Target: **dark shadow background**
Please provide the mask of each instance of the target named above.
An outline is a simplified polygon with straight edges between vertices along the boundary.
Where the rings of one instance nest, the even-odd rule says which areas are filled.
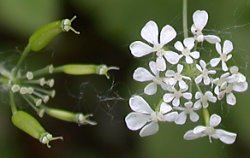
[[[222,128],[239,133],[235,144],[229,146],[215,140],[211,145],[206,138],[193,141],[184,141],[182,137],[184,132],[193,127],[193,123],[186,126],[177,126],[173,124],[162,125],[159,132],[155,135],[147,138],[139,138],[138,133],[129,131],[125,125],[124,118],[130,110],[128,106],[128,98],[135,93],[140,93],[144,91],[132,81],[132,74],[134,69],[139,66],[145,66],[148,62],[140,63],[130,53],[128,47],[130,43],[136,40],[141,40],[140,30],[146,22],[152,19],[161,27],[170,23],[179,33],[178,38],[182,38],[182,1],[158,0],[73,0],[69,1],[63,0],[0,0],[0,61],[12,60],[17,57],[24,47],[30,34],[37,28],[44,24],[59,19],[70,18],[77,14],[77,18],[73,23],[73,27],[82,33],[78,36],[71,32],[62,34],[41,52],[31,54],[26,62],[26,67],[30,70],[34,70],[48,64],[60,65],[70,63],[86,63],[115,65],[120,67],[120,71],[112,71],[110,81],[102,76],[73,76],[59,75],[55,76],[57,93],[56,98],[49,102],[49,106],[71,110],[76,112],[93,113],[98,124],[97,126],[81,126],[57,120],[46,116],[42,119],[38,118],[47,130],[55,135],[64,135],[64,142],[57,141],[51,142],[53,148],[49,149],[13,126],[10,120],[10,111],[5,95],[1,93],[0,116],[0,157],[9,158],[15,157],[22,158],[42,158],[46,157],[61,158],[78,158],[82,157],[93,158],[114,158],[118,157],[145,158],[155,157],[160,158],[184,157],[189,158],[199,157],[208,158],[232,158],[237,157],[246,158],[250,157],[250,137],[249,114],[250,110],[249,101],[249,91],[238,95],[237,105],[232,108],[225,107],[220,114],[224,116]],[[248,66],[250,59],[249,55],[250,45],[250,0],[213,0],[209,1],[201,0],[199,1],[189,1],[189,27],[192,22],[192,13],[198,9],[204,9],[209,12],[209,21],[206,31],[215,33],[224,40],[229,39],[234,42],[234,63],[240,67],[241,72],[249,77]],[[23,109],[28,110],[27,105],[20,105]]]

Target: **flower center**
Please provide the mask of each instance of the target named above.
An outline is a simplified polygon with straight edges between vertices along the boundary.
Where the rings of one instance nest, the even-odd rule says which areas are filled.
[[[222,53],[221,56],[221,60],[225,62],[227,61],[227,54]]]
[[[182,92],[179,90],[180,91],[176,91],[175,90],[174,95],[176,98],[180,98],[182,96]]]
[[[184,48],[184,50],[182,52],[183,55],[186,56],[190,56],[190,50],[188,48]]]

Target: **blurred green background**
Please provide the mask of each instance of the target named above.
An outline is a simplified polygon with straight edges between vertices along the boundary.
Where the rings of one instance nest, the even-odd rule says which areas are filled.
[[[74,28],[82,33],[78,36],[72,33],[62,34],[45,49],[41,52],[30,55],[26,65],[31,70],[42,67],[43,65],[52,63],[56,65],[71,63],[89,63],[113,65],[119,66],[122,70],[112,73],[111,81],[99,76],[90,76],[76,77],[61,75],[56,76],[56,89],[58,89],[56,99],[50,102],[51,106],[94,114],[99,125],[93,127],[89,126],[83,126],[79,127],[75,124],[67,123],[47,117],[38,120],[54,135],[63,135],[65,140],[52,142],[52,148],[48,149],[13,126],[10,120],[10,111],[4,94],[1,94],[0,115],[0,158],[42,158],[46,157],[77,158],[83,157],[92,158],[121,157],[142,158],[149,158],[153,157],[160,158],[194,158],[198,157],[209,158],[233,158],[237,157],[250,158],[250,120],[249,116],[250,110],[249,100],[250,94],[249,90],[242,94],[237,94],[237,105],[233,107],[224,107],[220,113],[223,117],[222,128],[238,133],[237,142],[232,145],[225,145],[216,140],[211,145],[206,137],[195,141],[184,141],[182,137],[186,130],[193,128],[193,123],[185,126],[178,126],[173,124],[161,125],[160,130],[156,135],[141,139],[136,132],[128,131],[125,125],[124,118],[130,110],[128,106],[128,98],[135,93],[141,93],[142,89],[135,87],[132,78],[133,70],[140,65],[145,67],[146,63],[139,63],[129,52],[128,45],[135,40],[141,40],[140,31],[144,24],[151,19],[157,22],[160,27],[170,23],[178,32],[182,32],[182,0],[69,0],[0,0],[0,56],[2,61],[8,60],[15,57],[24,47],[30,34],[37,28],[44,24],[59,19],[70,18],[77,14],[77,19],[73,23]],[[188,5],[188,19],[190,27],[192,22],[192,13],[198,9],[204,9],[209,12],[209,22],[206,28],[208,32],[212,32],[220,36],[223,40],[228,39],[232,40],[234,44],[234,63],[239,66],[242,73],[250,77],[248,66],[250,59],[250,0],[189,0]],[[28,108],[22,105],[23,110]],[[182,34],[178,36],[182,38]]]

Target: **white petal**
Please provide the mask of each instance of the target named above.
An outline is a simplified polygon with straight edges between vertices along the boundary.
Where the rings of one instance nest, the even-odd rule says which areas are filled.
[[[237,92],[243,92],[247,90],[248,88],[248,82],[239,82],[241,83],[237,83],[233,85],[233,90]]]
[[[221,59],[219,58],[214,58],[210,60],[210,65],[213,67],[217,66],[219,63]]]
[[[161,71],[165,71],[166,69],[166,63],[164,58],[162,57],[157,57],[156,62],[156,64],[157,70]]]
[[[172,112],[165,114],[163,117],[165,121],[171,122],[175,121],[178,116],[178,112]]]
[[[187,57],[185,59],[186,63],[191,64],[193,63],[193,59],[189,56],[185,56]]]
[[[165,74],[166,77],[171,77],[175,76],[175,72],[172,70],[167,70]]]
[[[222,54],[221,45],[220,43],[216,43],[215,45],[216,51],[220,54]]]
[[[200,53],[197,51],[193,51],[195,52],[191,52],[190,55],[191,56],[195,59],[198,59],[200,57]]]
[[[200,65],[196,64],[196,68],[201,72],[203,72],[203,71]]]
[[[180,125],[185,124],[187,117],[185,112],[181,112],[178,116],[175,121],[175,123]]]
[[[209,101],[215,103],[217,100],[218,99],[214,96],[213,95],[211,91],[207,91],[205,94],[205,95],[208,99]]]
[[[204,79],[204,82],[205,85],[209,85],[211,81],[209,77],[205,76],[207,77],[204,77],[203,81]]]
[[[198,134],[204,132],[207,128],[207,127],[199,125],[200,126],[196,126],[193,131],[195,133],[193,134]]]
[[[167,44],[168,43],[173,40],[176,36],[176,32],[174,28],[172,26],[168,25],[167,25],[163,27],[160,34],[160,44],[163,45]]]
[[[149,83],[144,89],[144,93],[148,95],[154,95],[157,91],[157,84],[153,82],[151,83]]]
[[[215,131],[215,133],[217,136],[223,143],[228,144],[233,144],[235,142],[237,135],[236,133],[228,132],[224,130],[218,129]]]
[[[180,99],[178,98],[174,98],[174,100],[172,102],[173,106],[179,106],[180,104]]]
[[[221,39],[218,37],[214,35],[208,35],[204,36],[204,39],[208,42],[212,44],[218,43],[221,42]]]
[[[222,63],[222,70],[224,71],[228,71],[228,69],[227,65],[223,60]]]
[[[129,104],[132,110],[138,112],[148,114],[150,114],[154,112],[146,101],[140,96],[139,96],[135,95],[137,96],[132,96],[129,100]]]
[[[183,42],[186,48],[188,48],[190,51],[194,46],[194,38],[185,38]]]
[[[130,47],[130,50],[133,56],[137,57],[141,57],[151,53],[153,52],[153,48],[146,44],[140,41],[136,41],[132,43],[131,43],[129,47]]]
[[[209,121],[210,122],[210,126],[213,127],[215,127],[219,125],[221,121],[221,117],[220,116],[216,114],[212,114]]]
[[[177,66],[177,72],[180,73],[183,71],[183,65],[179,64]]]
[[[199,62],[201,67],[203,68],[201,69],[205,69],[206,67],[206,62],[204,60],[200,60]]]
[[[157,75],[158,73],[156,65],[156,62],[152,61],[150,61],[149,64],[150,70],[154,73],[152,74]]]
[[[164,102],[162,102],[160,108],[160,112],[163,114],[167,113],[172,110],[172,107]]]
[[[182,52],[184,49],[184,48],[183,44],[179,41],[177,41],[174,45],[174,46],[178,51]]]
[[[226,40],[223,45],[223,53],[227,54],[231,52],[233,49],[233,45],[231,41],[227,40]]]
[[[142,128],[139,134],[141,137],[149,136],[154,134],[158,132],[159,128],[159,126],[157,122],[152,122]]]
[[[165,52],[164,56],[169,63],[172,64],[177,64],[178,63],[180,58],[179,56],[180,55],[175,52],[171,51],[166,51],[166,54]]]
[[[165,94],[164,94],[163,98],[164,102],[168,103],[172,101],[174,97],[175,96],[171,93],[167,93]]]
[[[131,130],[137,130],[141,128],[146,124],[150,117],[150,115],[146,115],[141,113],[133,112],[129,113],[126,117],[125,120],[127,127]]]
[[[200,30],[201,30],[206,26],[208,19],[208,15],[206,11],[202,10],[198,10],[194,12],[193,17],[193,21],[195,26]]]
[[[186,132],[183,137],[185,140],[192,140],[202,137],[202,134],[201,133],[195,134],[194,135],[193,130],[190,130]]]
[[[195,93],[195,99],[200,99],[202,97],[202,93],[198,91]]]
[[[200,109],[201,107],[201,101],[199,100],[197,100],[194,104],[193,108],[196,109]]]
[[[133,74],[133,79],[137,81],[143,82],[146,81],[150,81],[154,79],[155,78],[147,69],[140,67],[136,69]]]
[[[235,105],[236,103],[236,98],[234,94],[232,93],[230,93],[226,95],[226,100],[229,105]]]
[[[197,122],[199,119],[199,115],[197,113],[193,112],[191,113],[190,114],[190,120],[193,122]]]
[[[180,81],[179,82],[179,87],[182,89],[184,89],[188,87],[188,85],[182,80]]]
[[[195,83],[198,84],[202,81],[202,75],[200,75],[195,78]]]
[[[146,40],[148,42],[152,44],[156,44],[160,43],[158,41],[159,31],[158,33],[158,28],[157,24],[153,21],[148,21],[150,22],[147,22],[143,28],[142,27],[141,34],[142,38]]]
[[[183,92],[183,97],[188,100],[192,99],[192,94],[188,92],[184,93]]]

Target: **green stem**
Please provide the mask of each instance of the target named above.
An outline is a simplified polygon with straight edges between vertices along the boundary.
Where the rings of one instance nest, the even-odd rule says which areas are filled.
[[[9,79],[4,77],[0,77],[0,84],[7,84],[9,81]]]
[[[28,44],[23,51],[21,56],[18,61],[16,67],[14,69],[13,74],[15,77],[17,72],[24,60],[27,56],[30,51],[30,45]]]
[[[160,111],[160,107],[163,101],[163,99],[161,99],[156,106],[155,111],[158,112]]]
[[[17,110],[14,99],[14,95],[10,90],[9,95],[10,103],[12,114],[14,114]]]
[[[203,115],[204,121],[206,126],[209,126],[209,120],[210,116],[209,112],[207,108],[203,108]]]
[[[183,28],[184,38],[187,38],[188,36],[188,30],[187,25],[188,27],[187,20],[187,0],[183,0]]]

